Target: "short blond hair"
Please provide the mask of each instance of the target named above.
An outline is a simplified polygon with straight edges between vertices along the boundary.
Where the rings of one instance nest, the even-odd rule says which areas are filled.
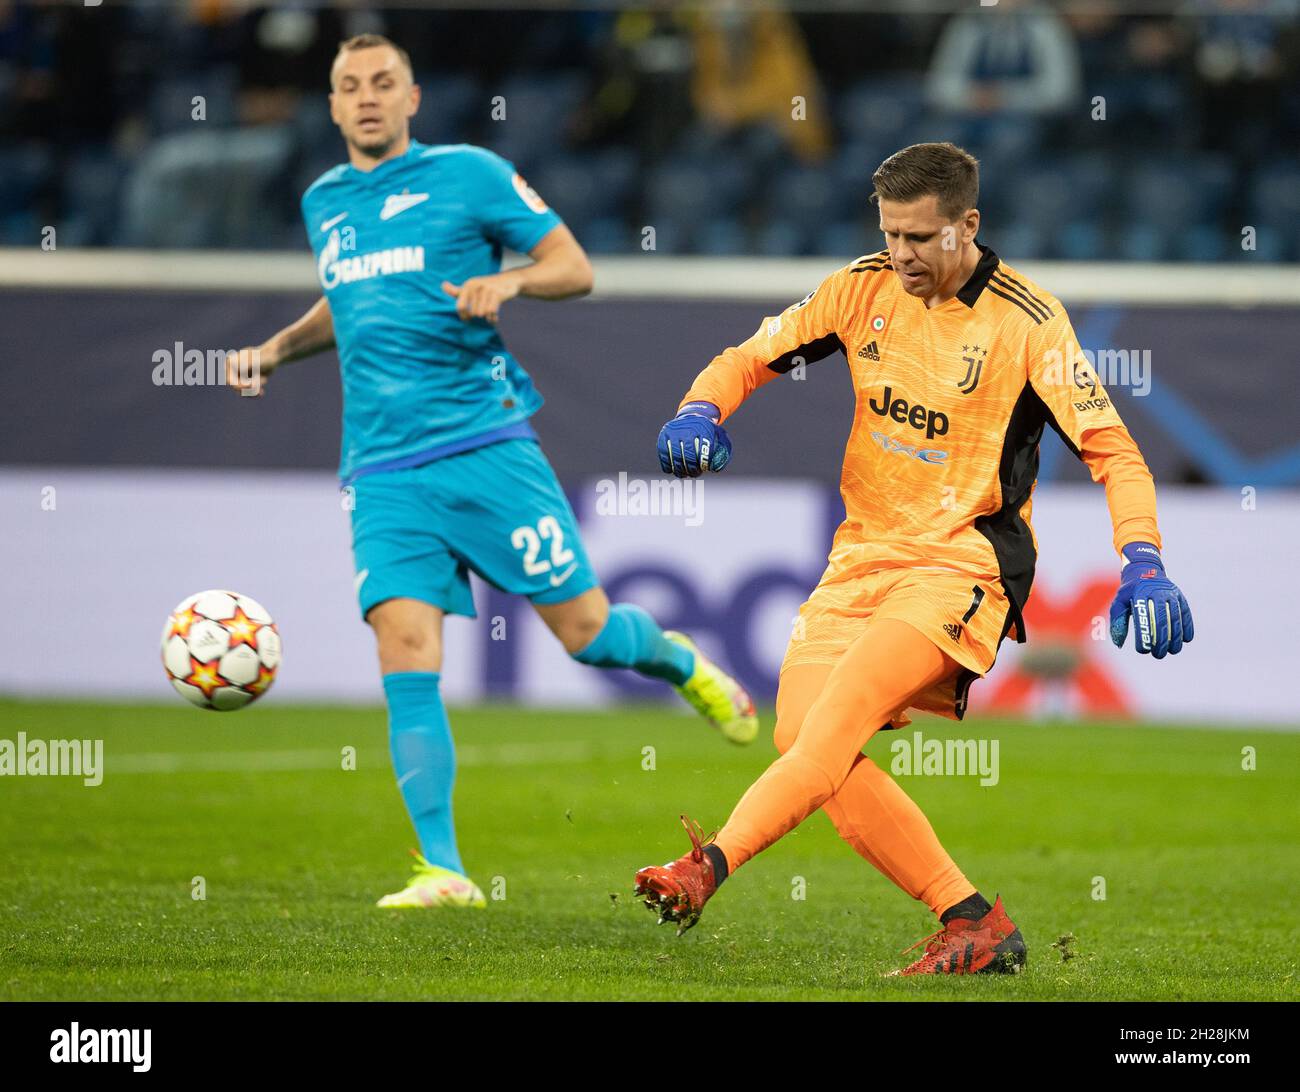
[[[385,36],[375,33],[365,33],[349,38],[340,44],[331,68],[331,85],[333,81],[333,69],[339,58],[345,53],[358,51],[366,49],[387,47],[393,49],[402,63],[407,69],[409,77],[414,82],[413,66],[408,52]]]

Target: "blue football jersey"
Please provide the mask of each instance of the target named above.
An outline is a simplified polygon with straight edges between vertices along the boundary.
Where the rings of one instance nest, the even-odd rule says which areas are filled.
[[[529,376],[507,350],[495,326],[485,320],[462,321],[456,314],[456,300],[441,285],[499,272],[503,246],[525,254],[561,221],[526,184],[510,163],[486,149],[468,145],[428,146],[412,140],[407,152],[365,173],[345,163],[331,169],[309,187],[300,203],[323,291],[329,303],[340,361],[344,406],[340,476],[346,481],[363,473],[415,464],[475,446],[498,435],[529,434],[527,420],[543,403]]]

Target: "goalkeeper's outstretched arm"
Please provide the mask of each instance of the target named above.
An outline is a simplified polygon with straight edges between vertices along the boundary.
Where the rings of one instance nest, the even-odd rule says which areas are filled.
[[[231,351],[226,359],[226,381],[242,394],[263,394],[267,380],[274,370],[281,365],[312,356],[333,347],[335,342],[332,318],[326,298],[322,296],[301,318],[279,331],[260,345]]]
[[[1088,467],[1093,479],[1104,483],[1113,531],[1113,545],[1124,561],[1119,587],[1110,609],[1110,634],[1115,645],[1123,646],[1132,620],[1136,626],[1134,645],[1138,652],[1159,659],[1179,652],[1194,636],[1193,618],[1184,592],[1166,576],[1156,518],[1156,498],[1153,477],[1089,360],[1085,357],[1063,308],[1050,321],[1034,326],[1027,348],[1029,379],[1063,440]]]
[[[720,471],[731,461],[731,440],[721,425],[758,387],[804,364],[813,363],[844,347],[837,329],[845,312],[843,296],[846,276],[852,267],[845,267],[825,279],[817,289],[776,316],[766,317],[754,335],[739,345],[724,350],[700,373],[679,405],[677,415],[661,429],[657,446],[661,469],[680,477],[697,477],[707,471]]]
[[[843,348],[837,329],[844,314],[843,293],[848,266],[826,278],[815,291],[775,316],[765,317],[755,334],[739,345],[724,350],[698,375],[678,408],[694,403],[710,403],[719,410],[719,421],[725,420],[760,386],[802,365],[814,363]]]

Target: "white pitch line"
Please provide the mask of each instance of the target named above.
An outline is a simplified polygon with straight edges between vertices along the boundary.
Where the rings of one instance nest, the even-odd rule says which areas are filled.
[[[287,772],[342,768],[342,756],[338,751],[316,749],[289,751],[172,752],[150,752],[115,755],[109,750],[105,756],[105,775],[193,772],[216,773]],[[515,743],[495,745],[463,745],[456,748],[456,762],[461,767],[577,764],[597,757],[597,751],[584,741],[569,741],[554,743]],[[381,752],[360,751],[357,762],[367,768],[388,767],[389,757]]]

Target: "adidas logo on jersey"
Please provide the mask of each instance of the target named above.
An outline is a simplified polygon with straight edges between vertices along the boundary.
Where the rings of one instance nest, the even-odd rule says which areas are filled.
[[[878,363],[881,359],[880,353],[876,342],[873,340],[858,350],[858,357]]]
[[[955,642],[960,640],[962,633],[962,626],[957,623],[948,623],[943,625],[943,629],[951,639]]]

